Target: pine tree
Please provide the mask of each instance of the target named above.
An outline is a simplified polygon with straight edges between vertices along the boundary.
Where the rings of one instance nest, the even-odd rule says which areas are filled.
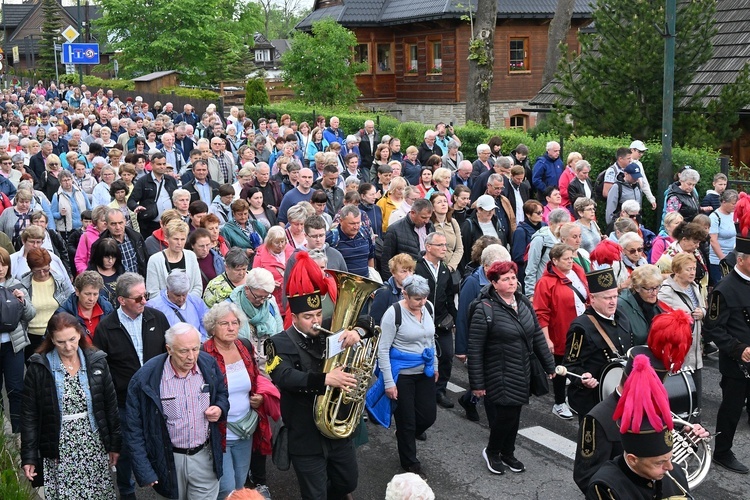
[[[41,32],[41,38],[38,43],[39,53],[36,62],[36,72],[38,76],[44,79],[51,79],[55,77],[55,59],[57,55],[54,49],[54,44],[60,40],[60,33],[61,27],[60,23],[61,9],[60,5],[57,0],[42,0],[42,11],[44,17]]]

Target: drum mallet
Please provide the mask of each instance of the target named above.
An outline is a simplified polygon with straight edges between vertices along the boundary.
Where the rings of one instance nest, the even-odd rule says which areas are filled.
[[[555,367],[555,371],[556,375],[561,376],[563,377],[568,375],[579,379],[584,380],[588,379],[588,377],[585,378],[582,376],[568,371],[566,367],[561,365],[559,365]]]

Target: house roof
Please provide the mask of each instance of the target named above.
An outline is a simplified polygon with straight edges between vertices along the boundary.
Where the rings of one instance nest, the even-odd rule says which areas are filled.
[[[297,29],[309,29],[314,22],[326,18],[331,18],[347,27],[362,26],[372,26],[384,23],[392,25],[439,19],[458,19],[467,14],[469,4],[476,8],[476,0],[364,0],[342,0],[342,3],[316,9],[297,25]],[[553,18],[556,8],[557,0],[498,0],[498,19],[521,18]],[[573,19],[590,18],[592,0],[576,0],[573,15]]]
[[[27,15],[37,6],[37,3],[30,3],[16,4],[4,3],[0,19],[5,16],[5,24],[8,30],[12,30],[19,26]],[[88,4],[88,20],[95,20],[101,18],[101,12],[98,6],[93,4]],[[78,14],[78,6],[64,6],[62,7],[70,17],[76,21]],[[81,21],[83,22],[86,18],[85,5],[81,5]]]
[[[686,96],[681,105],[706,88],[708,94],[697,102],[704,106],[714,99],[718,98],[725,85],[733,83],[745,64],[750,63],[750,7],[750,0],[718,0],[714,18],[718,33],[712,38],[713,54],[711,58],[697,69],[693,76],[691,84],[686,89]],[[574,99],[560,99],[553,90],[561,83],[555,79],[542,88],[536,96],[529,101],[529,105],[547,109],[556,103],[565,106],[575,105]],[[741,110],[750,112],[750,104]],[[573,75],[574,81],[578,75]]]
[[[178,73],[174,70],[168,70],[166,71],[153,72],[133,79],[134,82],[149,82],[171,74]]]
[[[270,41],[270,42],[277,52],[280,57],[287,51],[291,48],[290,44],[288,39],[274,39]]]

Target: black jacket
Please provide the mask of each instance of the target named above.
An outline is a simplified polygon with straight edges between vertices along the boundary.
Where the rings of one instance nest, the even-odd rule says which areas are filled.
[[[478,221],[475,211],[471,216],[467,218],[461,226],[461,235],[464,248],[464,255],[462,259],[462,265],[464,266],[470,262],[471,258],[471,251],[466,249],[471,249],[474,242],[484,235]],[[494,213],[491,220],[498,234],[503,246],[507,246],[509,239],[509,235],[505,233],[497,216]]]
[[[35,179],[35,183],[38,183],[42,177],[42,176],[45,171],[45,159],[41,151],[40,152],[30,157],[29,166],[26,170],[31,172]]]
[[[425,165],[431,156],[436,155],[442,158],[443,152],[441,148],[437,143],[437,141],[433,142],[433,147],[431,148],[424,142],[419,146],[417,159],[421,165]]]
[[[584,184],[579,179],[574,177],[570,182],[568,188],[568,197],[572,208],[574,207],[575,201],[581,197],[585,197],[585,193]],[[586,179],[586,183],[588,186],[592,197],[595,196],[595,192],[594,188],[590,179]],[[576,218],[580,218],[573,208],[572,213],[573,213]]]
[[[741,277],[736,271],[732,269],[715,287],[709,297],[708,304],[708,313],[704,320],[702,332],[707,342],[712,340],[719,349],[719,368],[722,375],[729,378],[745,380],[745,372],[750,372],[750,363],[743,363],[740,359],[745,348],[750,347],[750,322],[746,319],[750,310],[750,282]]]
[[[325,192],[327,196],[326,207],[326,211],[331,217],[335,217],[343,205],[344,199],[344,192],[340,188],[335,186],[331,190],[326,190],[322,185],[322,176],[312,186],[312,190],[320,190]]]
[[[455,321],[456,315],[456,311],[454,299],[454,288],[457,284],[453,283],[452,276],[447,266],[442,261],[439,263],[437,283],[428,264],[423,256],[418,259],[415,269],[415,274],[421,276],[427,280],[430,288],[429,300],[433,303],[435,311],[435,325],[437,330],[439,324],[450,314]],[[446,333],[442,331],[439,333]]]
[[[129,334],[119,320],[118,311],[113,312],[102,318],[96,329],[93,342],[96,347],[109,354],[108,362],[117,394],[118,405],[124,408],[126,399],[128,386],[132,377],[141,366],[138,356]],[[162,312],[149,307],[145,307],[142,318],[143,363],[158,355],[166,352],[164,334],[170,327],[169,322]]]
[[[125,234],[130,240],[135,250],[138,267],[138,274],[145,276],[146,274],[146,267],[147,261],[145,247],[145,243],[142,235],[131,228],[125,226]],[[112,238],[110,231],[107,229],[102,232],[98,241],[107,238]]]
[[[185,190],[189,191],[191,196],[190,203],[201,200],[200,195],[195,186],[195,179],[193,178],[192,180],[182,186]],[[220,185],[215,181],[207,179],[211,192],[210,197],[210,201],[206,204],[210,206],[211,203],[219,193],[218,193]]]
[[[516,206],[516,190],[512,186],[512,180],[506,178],[504,182],[503,194],[509,201],[514,210]],[[525,179],[519,186],[518,190],[520,194],[522,202],[521,201],[521,205],[530,199],[530,183]]]
[[[157,199],[157,185],[150,172],[136,181],[132,192],[128,200],[128,207],[133,210],[140,205],[147,208],[137,214],[139,223],[153,223],[158,214]],[[177,188],[176,180],[172,176],[163,175],[163,189],[166,189],[170,201],[173,193]]]
[[[414,224],[408,214],[406,217],[389,226],[385,236],[381,261],[381,275],[383,280],[387,280],[391,275],[388,263],[391,258],[400,253],[406,253],[412,256],[416,261],[419,257],[421,252],[418,235],[416,233]],[[431,222],[428,222],[426,226],[426,234],[434,232],[434,228]]]
[[[59,458],[59,446],[61,423],[60,408],[54,376],[46,355],[35,353],[29,360],[29,365],[25,376],[21,426],[22,442],[21,456],[23,465],[30,464],[40,468],[42,458]],[[93,349],[87,349],[83,351],[86,364],[86,373],[89,385],[94,416],[106,452],[120,452],[122,442],[118,409],[114,386],[104,352]]]
[[[515,294],[518,310],[517,314],[496,292],[490,283],[481,290],[478,299],[483,305],[477,305],[471,317],[468,341],[469,377],[471,390],[485,390],[487,399],[495,404],[510,406],[521,406],[529,403],[531,370],[530,366],[528,345],[532,346],[535,354],[548,374],[554,373],[554,359],[548,347],[531,302],[519,292]]]

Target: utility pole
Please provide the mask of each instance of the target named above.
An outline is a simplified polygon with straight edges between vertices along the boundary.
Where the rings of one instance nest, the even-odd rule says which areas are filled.
[[[662,161],[659,169],[657,201],[659,205],[658,210],[662,211],[663,198],[662,194],[668,188],[673,176],[672,157],[672,146],[674,103],[674,68],[676,29],[676,0],[666,0],[665,19],[665,29],[662,35],[665,39],[664,52],[663,112],[662,123]]]
[[[77,0],[77,30],[79,34],[83,33],[82,32],[81,17],[81,0]],[[79,86],[83,84],[83,65],[78,64],[79,76]]]

